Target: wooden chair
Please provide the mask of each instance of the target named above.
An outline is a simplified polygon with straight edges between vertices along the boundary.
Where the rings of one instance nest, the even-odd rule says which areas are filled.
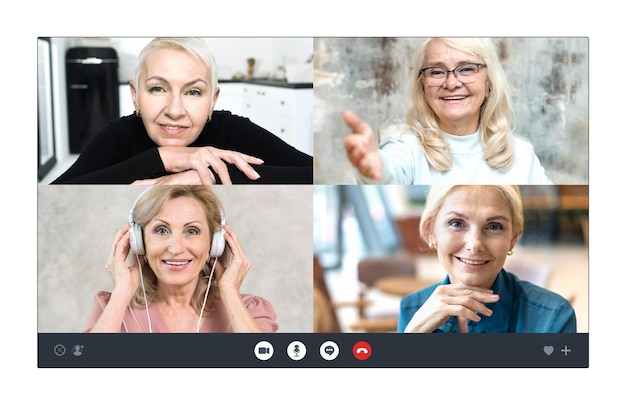
[[[328,290],[324,276],[324,269],[319,262],[318,258],[314,256],[314,278],[313,299],[314,309],[313,307],[314,319],[313,331],[317,333],[338,333],[342,331],[338,320],[333,301]]]
[[[419,227],[421,219],[421,216],[406,216],[408,217],[397,218],[395,222],[400,234],[403,248],[407,252],[414,255],[431,254],[436,254],[436,251],[428,246],[428,244],[424,241],[420,235]]]
[[[373,257],[362,259],[358,265],[358,280],[360,284],[360,289],[358,303],[357,307],[358,311],[359,319],[350,325],[351,331],[359,331],[372,333],[389,332],[395,332],[397,329],[397,320],[399,313],[399,308],[395,310],[375,313],[372,313],[372,308],[376,303],[371,297],[372,291],[376,289],[375,283],[383,277],[394,276],[416,276],[417,269],[414,258],[408,255],[395,255],[387,257]]]

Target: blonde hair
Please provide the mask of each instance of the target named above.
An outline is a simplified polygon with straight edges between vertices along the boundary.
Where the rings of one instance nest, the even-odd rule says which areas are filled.
[[[146,226],[161,210],[166,202],[175,198],[184,197],[194,198],[201,203],[208,222],[211,235],[221,227],[221,221],[223,213],[223,208],[217,196],[208,186],[198,185],[179,185],[173,186],[159,185],[147,190],[137,201],[132,212],[134,221],[143,230]],[[153,301],[159,294],[157,277],[148,263],[139,263],[142,267],[143,276],[147,300],[147,304]],[[204,277],[204,270],[198,274],[198,283],[191,304],[195,311],[200,314],[205,293],[208,286],[208,278]],[[140,307],[146,305],[142,290],[138,289],[130,303],[135,307]],[[218,293],[217,286],[212,285],[205,309],[206,314],[212,309],[210,304]],[[230,262],[232,255],[230,249],[226,245],[224,253],[218,260],[225,266]]]
[[[420,235],[425,242],[429,242],[428,238],[431,226],[438,214],[439,210],[450,193],[461,187],[469,187],[492,188],[498,190],[511,209],[513,235],[522,235],[524,222],[522,197],[518,185],[432,185],[429,190],[424,209],[421,215],[420,223],[419,227]]]
[[[420,70],[424,65],[430,46],[434,43],[439,41],[456,50],[482,58],[487,67],[487,76],[488,96],[481,107],[479,125],[481,139],[484,149],[484,158],[489,166],[504,171],[508,170],[513,161],[513,150],[511,136],[514,129],[514,117],[509,87],[505,74],[492,41],[488,38],[427,38],[419,45],[414,58],[414,75],[412,83],[411,98],[406,117],[406,122],[410,129],[417,137],[424,150],[428,162],[435,170],[446,171],[451,168],[452,162],[447,143],[435,114],[426,101],[423,82]]]
[[[138,87],[141,75],[145,73],[146,69],[146,62],[147,58],[152,52],[166,49],[182,51],[186,52],[191,55],[196,57],[207,67],[209,74],[208,81],[211,94],[215,94],[218,83],[216,64],[215,59],[206,42],[199,38],[155,38],[143,48],[139,55],[134,77],[134,82]]]

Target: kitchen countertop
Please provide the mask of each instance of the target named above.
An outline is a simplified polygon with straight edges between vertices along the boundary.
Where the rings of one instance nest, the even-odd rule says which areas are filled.
[[[218,79],[218,84],[231,83],[236,83],[253,84],[292,89],[298,89],[313,88],[313,83],[307,82],[303,82],[291,83],[286,81],[266,79],[241,80],[223,79]],[[127,81],[123,81],[118,84],[123,85],[127,85],[130,83]]]
[[[293,89],[313,88],[313,83],[306,82],[296,83],[292,83],[285,81],[266,79],[239,80],[225,79],[218,79],[218,83],[237,83],[252,84]]]

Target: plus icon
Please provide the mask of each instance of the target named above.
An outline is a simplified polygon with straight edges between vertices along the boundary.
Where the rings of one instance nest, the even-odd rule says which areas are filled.
[[[569,356],[567,355],[573,350],[569,349],[567,345],[565,345],[565,346],[562,350],[561,348],[561,352],[563,352],[565,356]]]

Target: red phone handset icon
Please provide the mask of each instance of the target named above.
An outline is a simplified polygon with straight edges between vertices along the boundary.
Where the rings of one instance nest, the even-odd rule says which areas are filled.
[[[365,360],[369,358],[371,354],[371,347],[367,342],[363,341],[359,341],[353,346],[353,350],[352,351],[355,358],[359,360]]]

